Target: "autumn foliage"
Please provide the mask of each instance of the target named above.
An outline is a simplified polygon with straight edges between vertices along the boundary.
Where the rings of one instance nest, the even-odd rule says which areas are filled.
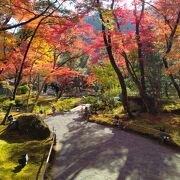
[[[171,84],[180,97],[179,81],[178,77],[180,69],[179,56],[179,36],[180,30],[179,26],[180,12],[180,2],[177,0],[164,1],[166,0],[132,0],[129,5],[124,5],[128,2],[121,0],[112,0],[107,2],[104,0],[93,0],[83,1],[75,0],[73,5],[67,0],[62,1],[16,0],[2,0],[0,8],[0,80],[13,82],[14,88],[11,99],[15,101],[18,85],[27,84],[32,90],[38,80],[40,85],[35,104],[45,85],[50,82],[56,83],[62,90],[72,79],[81,74],[88,76],[87,80],[91,85],[95,76],[91,71],[92,66],[100,65],[105,61],[110,61],[119,79],[124,99],[127,100],[126,79],[132,81],[135,89],[146,103],[146,96],[150,95],[158,99],[162,96],[158,93],[162,87],[158,87],[154,84],[159,84],[166,77],[166,83]],[[94,25],[87,20],[87,17],[94,21]],[[154,62],[157,66],[158,70],[153,67]],[[158,80],[152,77],[152,74],[159,78]],[[158,72],[162,73],[161,76],[154,74]],[[128,109],[127,102],[125,107]]]

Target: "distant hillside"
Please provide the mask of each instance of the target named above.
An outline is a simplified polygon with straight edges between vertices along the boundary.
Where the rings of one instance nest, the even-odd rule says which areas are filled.
[[[91,25],[94,26],[95,30],[101,30],[101,24],[99,20],[99,16],[98,15],[94,15],[92,16],[88,16],[85,18],[85,22],[86,22]]]
[[[93,27],[94,25],[95,30],[101,30],[101,24],[99,20],[99,15],[96,14],[96,15],[86,17],[85,19],[85,23],[86,21],[87,23],[92,25]],[[132,25],[130,21],[127,21],[125,25],[121,26],[120,27],[121,32],[127,33],[132,30],[133,31],[135,31],[135,27]]]

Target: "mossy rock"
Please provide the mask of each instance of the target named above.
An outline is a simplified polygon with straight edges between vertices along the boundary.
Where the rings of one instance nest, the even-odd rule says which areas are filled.
[[[30,138],[37,139],[45,139],[49,137],[50,135],[50,131],[46,124],[44,123],[38,115],[32,114],[30,115],[22,115],[17,118],[18,128],[19,133],[29,136]]]
[[[144,103],[142,98],[138,96],[129,96],[128,99],[130,108],[132,112],[147,112],[147,109]],[[155,100],[154,98],[150,96],[146,96],[146,100],[148,104],[149,111],[152,113],[156,113],[156,109]]]

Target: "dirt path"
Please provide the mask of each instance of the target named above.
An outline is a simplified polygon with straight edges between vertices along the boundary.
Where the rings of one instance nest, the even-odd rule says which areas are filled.
[[[53,164],[49,170],[48,174],[50,179],[65,180],[180,180],[180,154],[169,148],[160,145],[156,142],[149,139],[112,128],[105,127],[97,124],[89,123],[85,123],[85,121],[80,120],[78,110],[82,109],[80,106],[72,111],[64,114],[53,117],[49,117],[45,120],[51,129],[54,126],[56,130],[58,143],[55,148],[57,152],[54,158]]]

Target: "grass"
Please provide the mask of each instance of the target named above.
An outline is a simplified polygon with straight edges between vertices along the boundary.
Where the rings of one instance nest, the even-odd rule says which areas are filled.
[[[15,117],[19,116],[19,115],[23,113],[21,112],[11,112],[11,114]],[[0,123],[2,121],[5,115],[5,112],[0,112]]]
[[[75,98],[59,99],[60,100],[56,101],[55,97],[52,97],[40,96],[37,104],[34,110],[35,113],[39,113],[42,110],[47,115],[52,113],[52,109],[51,107],[53,104],[56,108],[56,111],[59,112],[63,111],[67,111],[81,104],[81,98]],[[20,100],[22,100],[24,104],[26,102],[27,96],[28,95],[24,94],[22,95],[17,95],[17,99]],[[25,105],[23,105],[23,109],[21,110],[21,112],[17,112],[12,111],[11,114],[16,117],[21,114],[25,112],[22,112],[24,110]],[[0,122],[1,122],[5,115],[5,112],[0,112]],[[34,97],[31,97],[29,101],[29,106],[31,106],[34,100]]]
[[[67,111],[81,104],[81,98],[69,98],[67,99],[61,99],[54,103],[55,108],[56,106],[57,111]]]
[[[165,131],[171,135],[172,139],[172,144],[177,145],[175,146],[180,146],[180,116],[170,113],[161,113],[155,116],[151,115],[147,113],[142,113],[137,117],[135,119],[127,120],[122,112],[122,106],[118,106],[120,107],[114,109],[113,111],[107,112],[98,112],[98,114],[94,115],[91,116],[89,120],[92,122],[109,125],[114,125],[114,117],[115,115],[119,115],[120,119],[121,119],[124,126],[124,130],[127,130],[135,132],[151,137],[155,138],[159,138],[159,130],[161,127],[165,128]]]
[[[14,179],[12,180],[21,179],[36,179],[37,173],[38,175],[39,168],[44,159],[44,157],[47,157],[48,150],[50,146],[51,140],[49,139],[41,140],[37,140],[29,139],[28,137],[20,135],[15,131],[13,131],[9,134],[4,135],[5,131],[3,133],[3,130],[5,130],[6,126],[0,126],[0,150],[1,154],[0,159],[0,179],[7,179],[9,180]],[[19,165],[18,160],[21,155],[28,153],[29,157],[29,163],[19,172],[15,170],[17,170]]]
[[[180,114],[180,101],[178,97],[172,96],[174,97],[168,98],[164,98],[161,100],[162,110],[166,112],[173,112],[179,114]]]
[[[59,99],[58,101],[54,101],[50,103],[46,103],[36,106],[35,110],[33,110],[37,113],[39,113],[42,109],[43,113],[44,111],[46,115],[51,114],[52,114],[52,106],[53,104],[56,108],[56,112],[68,111],[69,110],[79,105],[80,103],[81,105],[81,98],[68,98],[66,99]]]

